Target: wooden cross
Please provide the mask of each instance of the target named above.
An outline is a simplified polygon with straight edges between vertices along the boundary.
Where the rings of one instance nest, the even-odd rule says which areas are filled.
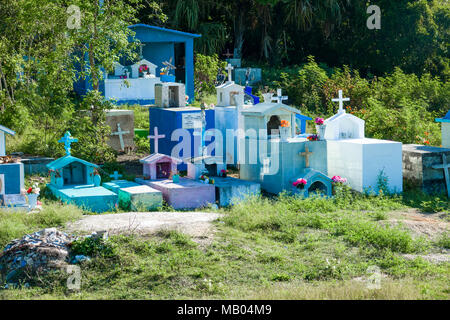
[[[314,152],[310,152],[308,146],[305,146],[305,152],[301,152],[300,155],[304,157],[305,157],[305,167],[308,168],[309,168],[310,164],[309,162],[309,158],[313,153]]]
[[[150,135],[146,138],[153,139],[155,139],[154,148],[154,152],[155,154],[158,153],[159,148],[158,147],[158,140],[161,138],[165,138],[165,135],[158,135],[158,127],[154,127],[154,136]]]
[[[343,102],[346,101],[350,101],[350,98],[343,98],[343,95],[342,90],[339,90],[338,93],[338,98],[333,98],[332,101],[335,102],[339,102],[339,109],[338,113],[340,113],[345,112],[343,108]]]
[[[119,122],[117,125],[118,131],[113,133],[111,133],[111,135],[115,135],[119,137],[120,147],[122,152],[125,148],[123,137],[123,135],[128,134],[131,132],[129,131],[122,131],[120,124]]]
[[[111,175],[108,175],[115,180],[117,180],[121,177],[123,176],[117,172],[119,171],[113,171],[115,172]]]
[[[57,142],[64,143],[64,147],[66,151],[66,155],[70,156],[71,154],[71,143],[76,142],[78,142],[78,139],[74,138],[72,138],[71,134],[68,130],[63,137]]]
[[[232,76],[231,71],[235,68],[230,64],[229,63],[225,69],[228,71],[228,81],[231,82],[232,80]]]
[[[233,53],[230,53],[228,48],[227,47],[227,52],[224,54],[222,54],[228,58],[228,59],[233,56]]]
[[[447,192],[448,197],[450,197],[450,180],[449,171],[450,163],[447,162],[446,155],[442,153],[443,163],[438,165],[433,165],[432,168],[437,169],[443,169],[444,171],[445,180],[446,184]]]
[[[277,89],[277,96],[276,96],[272,98],[277,100],[277,103],[283,103],[283,100],[287,100],[288,98],[288,96],[282,96],[282,89]]]

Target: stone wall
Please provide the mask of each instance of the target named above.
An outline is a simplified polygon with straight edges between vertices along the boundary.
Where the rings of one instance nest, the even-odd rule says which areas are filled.
[[[419,187],[424,191],[428,193],[445,193],[446,187],[444,172],[442,169],[433,169],[432,166],[435,165],[442,164],[442,155],[445,154],[450,161],[450,149],[411,144],[407,145],[403,145],[402,155],[403,159],[403,176],[407,184]]]

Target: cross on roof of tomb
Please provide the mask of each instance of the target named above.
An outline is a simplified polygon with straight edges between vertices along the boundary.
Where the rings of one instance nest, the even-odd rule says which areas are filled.
[[[154,134],[153,136],[151,135],[148,136],[149,139],[155,139],[154,149],[154,153],[157,154],[159,149],[158,148],[158,140],[161,138],[165,138],[165,135],[158,135],[158,127],[154,127]]]
[[[110,175],[109,176],[115,180],[118,180],[121,176],[122,178],[122,174],[119,174],[118,171],[114,171],[114,173]]]
[[[305,167],[308,168],[309,168],[310,164],[309,162],[309,158],[313,153],[314,152],[310,152],[308,147],[306,144],[305,149],[305,151],[300,153],[301,156],[304,157],[305,157]]]
[[[338,98],[333,98],[332,101],[335,102],[339,102],[339,109],[338,113],[342,113],[346,111],[343,108],[343,102],[346,101],[350,101],[350,98],[343,98],[343,94],[342,90],[339,90],[338,94]]]
[[[282,96],[282,89],[277,89],[277,95],[278,96],[272,97],[272,99],[276,99],[277,101],[277,103],[283,103],[283,100],[287,100],[288,98],[288,96]]]
[[[128,134],[131,132],[129,131],[123,131],[121,128],[120,123],[118,123],[117,126],[118,127],[117,132],[114,132],[110,134],[113,135],[117,135],[119,138],[121,150],[124,150],[125,148],[123,137],[123,135]]]
[[[231,64],[228,64],[226,68],[225,68],[228,72],[228,81],[231,82],[232,80],[232,75],[231,73],[234,68]]]
[[[72,137],[70,131],[67,131],[64,135],[58,142],[63,143],[64,143],[64,147],[66,151],[66,154],[70,156],[71,154],[71,144],[74,142],[78,142],[78,139]]]

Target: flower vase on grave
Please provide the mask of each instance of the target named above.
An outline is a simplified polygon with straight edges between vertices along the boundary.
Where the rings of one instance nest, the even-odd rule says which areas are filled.
[[[31,209],[35,209],[37,205],[37,201],[39,194],[33,193],[27,195],[28,200],[28,204],[30,208]]]
[[[272,101],[273,94],[271,93],[264,93],[266,94],[262,94],[264,99],[264,103],[271,103]]]
[[[101,176],[99,174],[95,174],[93,178],[93,182],[95,187],[99,187],[101,183]]]
[[[289,139],[290,127],[285,127],[281,126],[280,128],[279,126],[280,134],[281,141],[287,141],[288,137]]]
[[[180,181],[180,176],[178,174],[174,174],[172,178],[174,184],[175,183],[179,183]]]
[[[318,140],[324,140],[325,132],[325,130],[326,126],[324,125],[316,125],[316,129],[318,138]]]

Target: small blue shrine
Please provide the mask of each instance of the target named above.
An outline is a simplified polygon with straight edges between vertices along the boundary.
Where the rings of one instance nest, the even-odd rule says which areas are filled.
[[[123,60],[117,62],[112,73],[105,73],[99,87],[105,98],[116,100],[118,104],[153,104],[155,100],[155,84],[163,82],[180,82],[185,84],[186,92],[191,102],[194,96],[194,39],[202,36],[180,31],[143,24],[137,24],[128,27],[135,32],[134,39],[140,42],[140,60],[134,64]],[[74,88],[77,93],[84,95],[91,87],[88,78],[75,83]],[[125,79],[129,86],[124,83]]]
[[[100,186],[101,182],[101,178],[98,172],[98,166],[81,159],[75,157],[71,155],[71,143],[79,141],[71,136],[70,132],[66,132],[64,136],[59,142],[64,143],[66,152],[65,156],[46,165],[50,173],[51,181],[47,186],[56,197],[66,203],[72,203],[87,210],[95,212],[100,212],[111,211],[116,207],[117,201],[117,195],[107,189]]]

